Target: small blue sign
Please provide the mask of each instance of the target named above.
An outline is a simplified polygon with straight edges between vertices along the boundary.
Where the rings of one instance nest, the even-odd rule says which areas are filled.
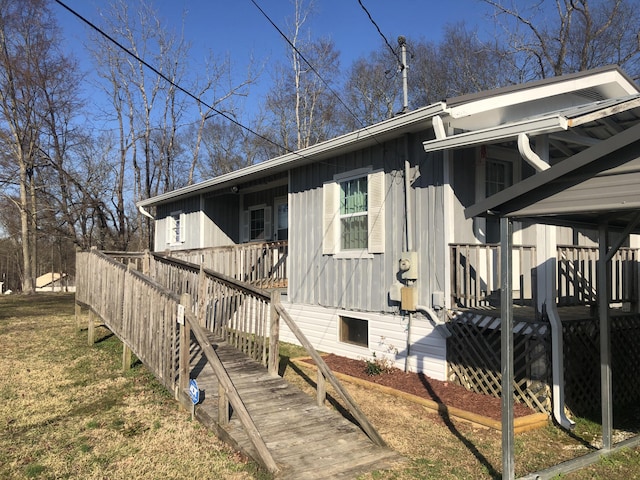
[[[194,405],[198,404],[200,399],[200,391],[198,387],[197,383],[195,379],[191,379],[190,381],[189,388],[189,393],[191,398]]]

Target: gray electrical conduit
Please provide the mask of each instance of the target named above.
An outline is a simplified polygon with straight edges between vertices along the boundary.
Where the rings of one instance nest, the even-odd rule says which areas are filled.
[[[446,338],[450,337],[451,333],[446,326],[446,323],[440,319],[435,311],[431,308],[426,306],[420,305],[416,305],[416,311],[419,311],[425,313],[430,322],[438,332],[442,334]]]

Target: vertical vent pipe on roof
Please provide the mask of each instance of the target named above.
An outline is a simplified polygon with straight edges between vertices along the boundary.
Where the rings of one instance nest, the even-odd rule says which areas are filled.
[[[398,43],[401,49],[401,62],[400,69],[402,74],[403,94],[403,105],[402,109],[400,113],[406,113],[408,110],[408,77],[406,55],[406,38],[403,36],[398,36]]]

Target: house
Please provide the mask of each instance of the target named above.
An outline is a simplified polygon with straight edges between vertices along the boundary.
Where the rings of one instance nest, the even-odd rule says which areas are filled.
[[[640,122],[640,89],[624,72],[614,66],[448,99],[280,157],[139,202],[139,210],[155,219],[155,251],[182,252],[210,248],[237,248],[274,242],[287,246],[287,255],[273,257],[269,266],[286,262],[286,290],[282,299],[293,318],[318,350],[356,358],[385,358],[397,365],[442,380],[448,379],[448,322],[452,317],[471,324],[475,318],[487,325],[491,320],[466,309],[493,305],[500,293],[498,261],[499,219],[464,215],[467,208],[518,183],[622,133]],[[556,256],[560,245],[596,249],[597,233],[576,223],[550,227],[537,220],[514,222],[514,300],[533,307],[537,315],[554,315],[556,302],[580,298],[586,304],[593,302],[584,272],[564,272],[571,282],[557,286]],[[622,282],[627,290],[620,294],[620,302],[637,309],[637,284]],[[554,388],[563,378],[554,352]],[[632,237],[625,246],[640,247],[637,237]],[[285,329],[280,335],[284,341],[295,341]],[[548,366],[544,361],[538,365],[544,371]]]
[[[66,273],[48,272],[36,278],[36,292],[75,292],[75,286],[70,286],[68,277]]]

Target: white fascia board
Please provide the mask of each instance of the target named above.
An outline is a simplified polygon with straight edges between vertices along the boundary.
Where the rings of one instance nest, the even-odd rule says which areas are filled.
[[[603,96],[610,98],[620,97],[626,95],[633,95],[639,93],[638,87],[630,82],[616,70],[612,70],[592,74],[588,76],[582,76],[564,81],[559,81],[508,92],[501,95],[490,96],[449,108],[448,112],[452,118],[460,118],[488,111],[562,94],[571,93],[590,88],[598,88]]]
[[[170,201],[180,197],[190,196],[196,192],[214,190],[226,184],[232,184],[246,177],[251,175],[282,171],[294,162],[313,162],[338,154],[343,149],[351,149],[356,148],[362,144],[381,142],[407,128],[424,123],[424,129],[430,127],[430,123],[433,116],[444,112],[446,106],[442,101],[422,108],[405,113],[365,128],[331,139],[297,151],[293,152],[201,182],[136,202],[137,207],[143,207],[156,205]]]
[[[532,136],[566,130],[568,127],[568,123],[565,117],[558,115],[550,116],[517,122],[479,130],[462,133],[450,136],[443,139],[437,139],[423,142],[423,147],[426,152],[430,152],[449,149],[468,147],[481,144],[490,143],[495,143],[500,141],[517,139],[519,134],[524,133]]]

